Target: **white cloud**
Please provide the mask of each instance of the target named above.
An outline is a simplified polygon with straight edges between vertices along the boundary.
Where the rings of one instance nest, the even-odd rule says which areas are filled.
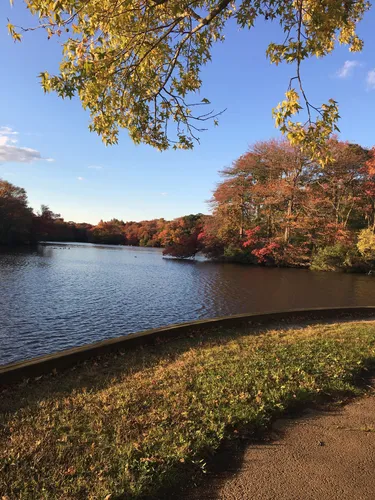
[[[16,146],[18,140],[14,137],[19,134],[10,127],[2,126],[4,127],[0,127],[0,164],[3,163],[17,162],[20,163],[30,163],[34,161],[41,160],[53,161],[53,159],[51,158],[46,159],[42,157],[40,152],[34,149],[26,147],[20,147]]]
[[[99,170],[103,169],[103,167],[98,165],[91,165],[87,167],[90,169]]]
[[[368,71],[366,81],[368,89],[375,89],[375,69]]]
[[[0,127],[0,146],[4,146],[7,144],[16,144],[17,140],[14,136],[18,135],[18,133],[14,131],[9,127]]]
[[[7,136],[14,135],[18,135],[18,132],[14,131],[11,127],[6,126],[2,126],[1,128],[0,126],[0,136]]]
[[[166,192],[161,192],[161,194],[160,192],[161,196],[166,196],[169,194]]]
[[[84,178],[80,176],[76,178],[80,181],[83,181],[84,179]]]
[[[338,77],[343,79],[347,78],[352,75],[353,72],[355,67],[357,67],[361,65],[359,62],[354,60],[352,61],[346,60],[348,61],[345,61],[342,67],[338,70],[337,75]]]
[[[29,148],[22,148],[10,145],[1,141],[0,144],[0,163],[20,162],[21,163],[30,163],[34,161],[42,159],[40,152],[36,150]]]

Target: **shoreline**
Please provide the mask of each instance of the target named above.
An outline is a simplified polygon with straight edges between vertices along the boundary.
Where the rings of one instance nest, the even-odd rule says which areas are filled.
[[[189,257],[176,257],[169,255],[161,255],[161,258],[174,261],[197,263],[205,263],[228,264],[254,268],[271,269],[288,269],[303,270],[312,272],[325,273],[353,274],[362,275],[375,276],[375,271],[371,266],[367,268],[353,267],[337,269],[312,269],[310,264],[294,266],[288,265],[256,264],[251,262],[247,262],[240,259],[233,259],[229,257],[220,257],[216,258],[204,256],[200,251],[195,256]],[[34,243],[12,246],[0,245],[0,254],[8,250],[20,250],[26,248],[31,249],[40,246],[44,247],[76,245],[81,246],[88,245],[96,247],[121,248],[127,248],[132,249],[136,248],[145,249],[152,249],[163,251],[165,247],[158,246],[130,245],[111,243],[86,242],[76,241],[39,241]]]
[[[0,365],[0,386],[29,377],[35,377],[47,374],[57,370],[65,370],[77,364],[96,357],[123,349],[131,350],[139,346],[156,345],[162,341],[177,339],[198,333],[208,333],[218,328],[241,328],[245,327],[255,329],[265,326],[286,326],[290,324],[297,324],[302,325],[317,321],[328,320],[350,321],[356,319],[375,319],[375,306],[356,306],[348,307],[298,309],[286,311],[278,311],[259,313],[241,314],[209,319],[198,320],[161,327],[138,332],[52,353],[21,361]]]

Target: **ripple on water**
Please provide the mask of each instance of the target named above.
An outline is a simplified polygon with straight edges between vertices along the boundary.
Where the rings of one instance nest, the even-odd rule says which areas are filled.
[[[186,321],[242,313],[297,308],[361,305],[374,305],[375,281],[372,277],[331,273],[315,273],[301,270],[253,268],[238,265],[203,262],[185,262],[163,259],[159,249],[68,244],[70,245],[39,246],[37,251],[0,252],[0,364],[28,358],[145,329]]]

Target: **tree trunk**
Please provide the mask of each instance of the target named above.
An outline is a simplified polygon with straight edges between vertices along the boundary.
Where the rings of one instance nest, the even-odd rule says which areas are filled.
[[[291,230],[290,224],[291,226],[291,219],[293,207],[293,199],[290,199],[288,202],[287,214],[287,218],[285,230],[284,235],[284,241],[285,243],[289,243]]]
[[[244,200],[243,196],[241,196],[240,213],[240,224],[239,233],[240,239],[242,239],[244,235]]]

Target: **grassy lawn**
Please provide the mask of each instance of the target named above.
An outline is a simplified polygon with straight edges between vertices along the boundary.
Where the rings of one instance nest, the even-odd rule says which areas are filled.
[[[271,330],[260,332],[241,330],[217,330],[203,336],[199,334],[183,339],[105,357],[79,366],[65,374],[55,374],[9,388],[0,394],[0,496],[11,499],[87,499],[123,498],[134,499],[157,494],[161,487],[173,485],[195,472],[205,468],[205,461],[218,447],[224,438],[234,438],[244,433],[257,432],[267,426],[271,419],[297,404],[318,401],[322,396],[337,399],[360,393],[354,382],[360,371],[373,364],[375,356],[375,322],[351,323],[310,326],[300,329]]]

